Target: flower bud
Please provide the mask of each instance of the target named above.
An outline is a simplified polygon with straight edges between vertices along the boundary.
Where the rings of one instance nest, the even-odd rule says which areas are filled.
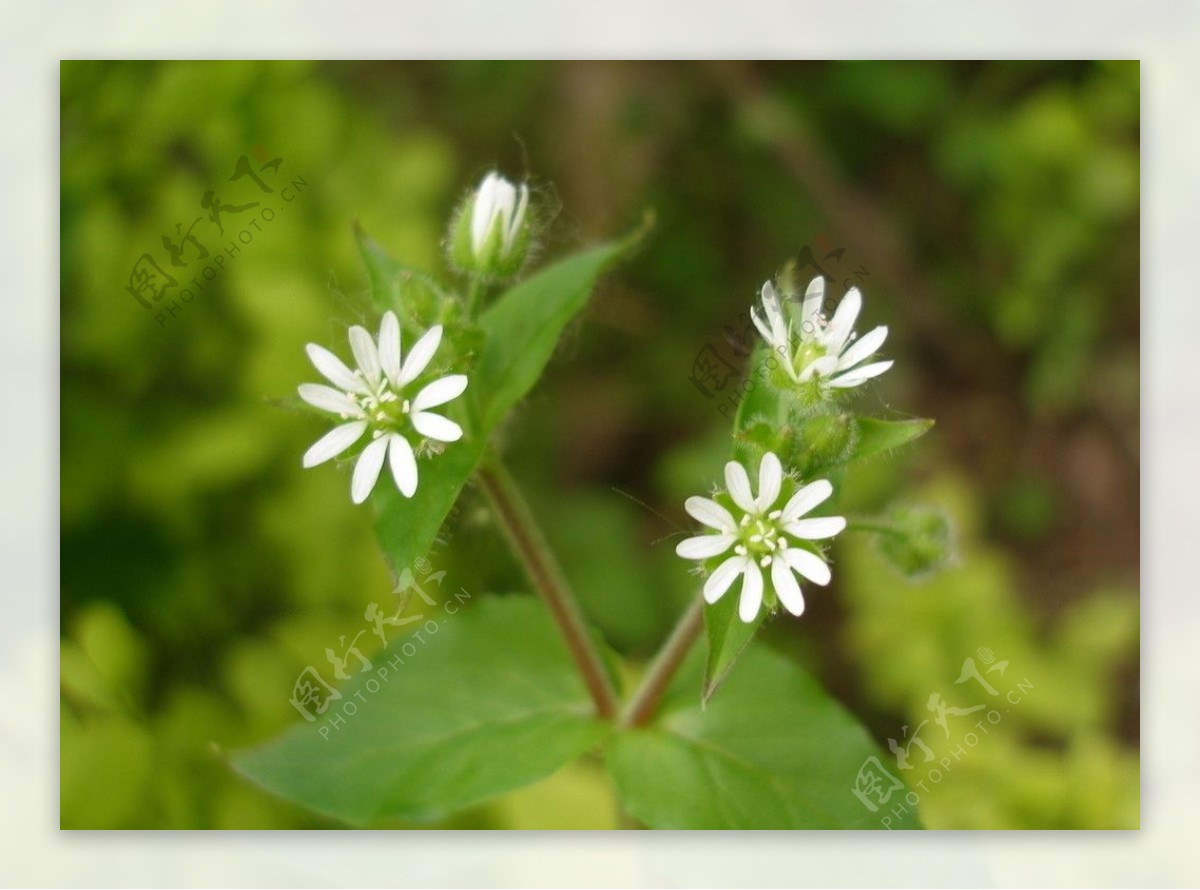
[[[798,410],[793,412],[792,424],[798,429],[797,450],[790,456],[792,464],[806,477],[821,473],[850,460],[857,440],[857,427],[852,416],[845,413],[820,413],[808,416]]]
[[[915,580],[936,572],[952,560],[954,552],[953,534],[949,518],[939,509],[921,504],[894,508],[889,517],[890,532],[879,535],[879,548],[884,557],[905,576]]]
[[[462,202],[452,225],[449,249],[451,262],[464,273],[485,280],[500,280],[509,278],[519,272],[529,252],[532,228],[528,215],[529,189],[524,185],[515,185],[493,171],[484,177],[478,188]]]

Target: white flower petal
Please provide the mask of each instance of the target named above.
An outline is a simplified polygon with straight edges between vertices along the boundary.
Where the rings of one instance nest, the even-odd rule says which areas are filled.
[[[783,477],[782,468],[779,458],[772,452],[766,452],[763,457],[760,464],[758,494],[755,504],[759,513],[766,513],[775,502],[779,495]]]
[[[885,326],[879,326],[854,342],[840,357],[838,361],[838,370],[847,370],[876,353],[886,339],[889,329]]]
[[[827,355],[810,362],[801,372],[798,377],[799,382],[806,382],[816,376],[827,377],[837,371],[838,364],[838,360],[836,356],[832,355]]]
[[[368,424],[364,421],[354,421],[336,427],[327,433],[306,451],[301,462],[304,468],[310,468],[318,465],[340,454],[360,438],[367,428]]]
[[[388,445],[388,437],[380,437],[371,442],[364,450],[358,459],[353,473],[351,491],[352,502],[359,505],[365,501],[376,483],[382,467]]]
[[[732,515],[723,506],[708,498],[694,496],[688,498],[685,503],[685,509],[689,515],[706,526],[725,533],[733,532],[736,528],[736,523]]]
[[[317,408],[340,416],[351,417],[364,417],[363,412],[357,403],[343,392],[321,384],[301,384],[297,390],[300,397],[309,404]]]
[[[428,412],[417,411],[411,414],[410,418],[415,429],[428,438],[446,442],[458,441],[463,436],[463,431],[460,425],[440,415]]]
[[[398,386],[401,366],[401,336],[399,323],[395,313],[390,310],[384,314],[381,324],[378,341],[378,353],[382,371],[392,385]]]
[[[354,325],[349,330],[349,338],[352,350],[359,367],[366,379],[373,387],[377,387],[381,379],[381,369],[378,351],[374,340],[364,327]]]
[[[306,351],[315,368],[332,383],[341,390],[365,394],[370,391],[360,376],[355,375],[334,353],[318,345],[309,343],[306,347]]]
[[[791,343],[774,347],[779,362],[789,377],[794,382],[802,382],[795,369],[793,356],[791,350]]]
[[[422,388],[412,401],[411,410],[417,412],[441,405],[459,396],[466,389],[468,382],[466,375],[459,374],[446,376],[435,381]]]
[[[818,556],[805,549],[798,547],[790,547],[781,552],[782,559],[786,561],[789,566],[809,580],[821,586],[827,585],[831,579],[831,574],[828,564]]]
[[[761,292],[761,299],[772,333],[771,341],[775,344],[784,344],[788,342],[788,332],[787,325],[783,317],[781,303],[772,283],[768,281],[763,284]]]
[[[411,446],[405,438],[398,434],[392,434],[389,438],[389,446],[388,451],[390,468],[397,487],[404,496],[410,498],[414,495],[418,482],[418,470],[416,460]]]
[[[731,534],[722,534],[718,535],[705,535],[690,537],[679,543],[676,548],[677,555],[686,559],[707,559],[725,552],[735,542],[735,536]]]
[[[831,387],[845,388],[859,385],[885,372],[895,363],[892,359],[884,362],[873,363],[854,369],[829,381]]]
[[[857,288],[851,288],[842,299],[822,338],[827,350],[834,355],[839,355],[843,349],[853,328],[861,309],[862,301],[861,294]]]
[[[780,602],[788,612],[797,617],[803,614],[805,604],[801,589],[792,571],[792,567],[783,559],[778,557],[773,560],[771,568],[772,584]]]
[[[739,618],[746,623],[750,623],[756,618],[762,603],[763,593],[763,577],[758,565],[752,560],[748,559],[743,571],[743,581],[739,606]]]
[[[511,250],[524,219],[527,209],[529,194],[528,186],[522,185],[517,190],[517,203],[508,221],[504,242],[505,254]]]
[[[803,519],[784,524],[785,531],[792,536],[809,540],[816,540],[832,537],[840,533],[846,526],[845,517],[835,516],[833,517],[826,517]]]
[[[756,505],[751,490],[748,476],[743,466],[736,461],[731,461],[726,464],[725,471],[726,486],[729,493],[737,506],[747,513],[755,513]]]
[[[752,321],[765,342],[775,348],[779,348],[781,344],[777,343],[771,330],[756,308],[752,307],[750,311]]]
[[[501,178],[494,172],[489,172],[478,187],[472,207],[471,230],[472,249],[477,253],[481,250],[491,227],[494,217],[496,202],[496,194]]]
[[[723,562],[708,578],[703,589],[703,596],[706,602],[710,604],[717,602],[725,593],[738,575],[750,561],[746,556],[733,556]]]
[[[786,524],[796,520],[830,497],[833,491],[832,484],[827,480],[817,480],[799,489],[789,500],[783,509],[780,521]]]
[[[802,338],[813,339],[816,332],[816,317],[824,300],[825,288],[825,280],[823,276],[817,276],[810,281],[803,299],[801,310],[801,328]]]
[[[412,381],[422,373],[434,356],[442,338],[443,330],[442,325],[436,325],[428,331],[417,341],[409,352],[404,362],[398,385],[402,386]]]

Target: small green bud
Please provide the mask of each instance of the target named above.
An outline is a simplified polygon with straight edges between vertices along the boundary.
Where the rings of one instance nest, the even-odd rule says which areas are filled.
[[[526,185],[515,185],[494,172],[489,172],[478,187],[461,203],[452,223],[449,244],[449,257],[452,264],[463,273],[485,281],[498,281],[510,278],[519,272],[529,254],[533,227],[528,214],[529,191]]]
[[[735,432],[734,443],[738,455],[744,458],[746,463],[757,464],[765,453],[770,452],[785,456],[791,454],[795,447],[795,430],[789,425],[780,426],[757,415],[746,423],[740,431]]]
[[[890,528],[879,535],[880,552],[903,574],[914,580],[933,573],[949,563],[954,552],[953,537],[950,521],[943,511],[929,506],[912,505],[893,508],[887,523]]]
[[[823,413],[805,417],[794,418],[792,422],[799,431],[796,441],[796,451],[791,457],[792,465],[799,469],[802,475],[807,478],[848,461],[852,453],[857,440],[857,427],[852,416],[846,413]]]

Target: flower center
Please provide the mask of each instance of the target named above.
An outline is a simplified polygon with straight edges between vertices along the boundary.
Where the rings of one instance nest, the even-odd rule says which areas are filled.
[[[777,522],[782,511],[775,510],[765,517],[748,515],[742,517],[738,530],[738,543],[734,549],[737,554],[750,556],[765,568],[770,565],[774,557],[787,547],[787,540],[781,535]]]
[[[394,428],[399,427],[403,418],[411,411],[410,401],[402,398],[390,388],[388,381],[385,377],[373,391],[367,394],[349,393],[363,411],[370,422],[378,427]],[[355,372],[362,378],[361,372]]]
[[[806,337],[802,337],[792,356],[793,368],[797,374],[801,373],[814,362],[822,358],[828,353],[820,339],[810,339]],[[812,336],[819,337],[823,329],[823,323]],[[815,317],[820,320],[820,315]]]

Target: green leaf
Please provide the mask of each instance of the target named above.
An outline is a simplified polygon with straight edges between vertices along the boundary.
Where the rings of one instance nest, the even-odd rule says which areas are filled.
[[[564,328],[584,307],[597,278],[602,271],[636,243],[651,224],[649,220],[621,241],[611,242],[571,256],[540,271],[504,294],[480,316],[480,324],[487,336],[480,357],[471,380],[478,383],[484,430],[490,430],[534,385],[553,354]]]
[[[756,348],[749,365],[749,376],[756,384],[747,388],[735,416],[733,432],[736,440],[757,421],[764,421],[773,426],[780,420],[781,405],[779,395],[767,382],[771,373],[766,360],[772,355],[767,347],[761,345]]]
[[[766,616],[766,610],[761,608],[755,621],[746,624],[738,617],[737,610],[741,581],[735,581],[733,586],[717,603],[704,605],[707,650],[701,695],[701,704],[706,704],[731,671],[735,663],[751,642]],[[734,419],[734,457],[750,469],[751,479],[758,479],[756,471],[764,451],[777,449],[776,441],[781,405],[776,391],[761,383],[746,392]],[[768,373],[766,362],[771,353],[760,345],[751,361],[751,372],[756,380],[765,380]]]
[[[855,420],[859,431],[851,459],[859,459],[904,445],[922,436],[934,426],[935,421],[931,419],[917,419],[901,421],[887,421],[866,417],[860,417]]]
[[[267,789],[318,812],[360,826],[391,818],[425,820],[437,818],[545,777],[603,739],[609,727],[592,716],[592,703],[548,617],[537,601],[526,597],[490,597],[443,615],[427,612],[421,640],[396,636],[372,661],[374,667],[355,676],[318,721],[297,725],[275,741],[233,755],[234,768]],[[429,621],[436,621],[440,629],[429,634]],[[339,726],[330,724],[335,716],[344,718]]]
[[[400,317],[432,322],[434,305],[442,295],[442,289],[435,279],[426,273],[398,262],[367,234],[356,220],[354,227],[355,237],[367,271],[372,298],[381,311],[393,310],[399,313]]]
[[[701,697],[702,705],[706,705],[717,689],[724,681],[738,659],[753,639],[766,617],[766,609],[760,609],[758,617],[751,623],[742,622],[737,613],[739,597],[738,592],[731,588],[714,604],[705,604],[704,613],[707,644],[707,651]],[[740,582],[735,581],[734,587],[739,587]]]
[[[866,829],[919,827],[912,807],[894,816],[891,810],[904,802],[905,788],[892,793],[889,801],[873,811],[854,794],[858,774],[872,756],[890,774],[896,771],[853,717],[846,712],[800,667],[775,653],[758,649],[747,652],[722,694],[704,710],[695,700],[694,689],[701,667],[697,652],[683,669],[654,725],[613,735],[608,744],[608,764],[624,808],[632,816],[654,829]]]
[[[443,453],[430,460],[418,460],[419,480],[417,489],[412,498],[405,498],[391,482],[388,468],[384,468],[385,479],[374,488],[371,499],[376,509],[375,531],[378,542],[394,572],[399,573],[428,553],[460,493],[483,455],[486,445],[486,437],[475,436],[447,445]]]

